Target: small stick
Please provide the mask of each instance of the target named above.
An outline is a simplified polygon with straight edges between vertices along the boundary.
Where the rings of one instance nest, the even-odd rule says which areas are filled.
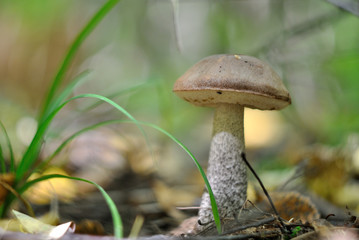
[[[222,235],[226,235],[240,231],[246,229],[253,227],[256,227],[267,224],[276,220],[276,218],[272,216],[264,219],[258,220],[256,222],[248,224],[233,228],[232,229],[221,234]]]
[[[259,183],[270,204],[272,208],[272,209],[277,217],[280,223],[280,228],[282,232],[282,233],[286,233],[286,231],[284,228],[284,224],[278,213],[278,212],[275,207],[271,198],[263,184],[259,177],[249,163],[246,158],[246,154],[243,152],[242,151],[241,156],[243,160],[246,164]]]
[[[189,206],[187,207],[176,207],[176,209],[181,210],[197,210],[201,208],[198,206]]]
[[[239,234],[235,235],[215,236],[204,237],[206,238],[201,237],[197,238],[198,237],[190,237],[187,239],[192,240],[232,240],[236,240],[256,239],[268,239],[268,236],[272,237],[273,236],[278,236],[280,232],[273,230],[274,231],[269,230],[271,231],[264,231],[260,233]]]

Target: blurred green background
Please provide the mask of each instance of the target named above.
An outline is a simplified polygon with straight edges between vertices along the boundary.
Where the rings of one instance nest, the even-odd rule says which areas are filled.
[[[311,0],[260,0],[192,1],[148,0],[138,1],[122,0],[100,24],[85,42],[75,60],[67,77],[67,82],[86,68],[91,71],[88,81],[77,88],[76,93],[97,93],[106,96],[117,95],[113,99],[139,120],[154,123],[176,136],[192,151],[205,167],[210,142],[212,110],[193,106],[176,97],[172,92],[172,87],[176,79],[195,63],[208,55],[223,53],[237,53],[255,56],[269,63],[283,79],[292,97],[292,105],[277,113],[270,112],[248,111],[245,117],[246,139],[248,150],[255,159],[279,159],[284,160],[295,158],[299,149],[317,143],[333,146],[344,144],[349,136],[359,132],[359,18],[325,1]],[[71,42],[90,18],[105,1],[83,0],[20,0],[16,1],[0,0],[0,117],[9,132],[16,151],[21,152],[28,138],[24,131],[36,125],[36,117],[49,86]],[[162,152],[158,159],[158,171],[166,177],[180,181],[186,178],[186,173],[177,169],[195,168],[180,149],[163,136],[148,129],[152,145],[158,143]],[[82,100],[61,112],[52,130],[69,128],[89,122],[122,117],[119,113],[103,105],[85,114],[79,110],[91,105],[92,101]]]

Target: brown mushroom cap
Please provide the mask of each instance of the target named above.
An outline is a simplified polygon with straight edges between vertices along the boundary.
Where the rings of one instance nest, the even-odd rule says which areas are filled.
[[[214,106],[221,103],[236,104],[242,105],[246,107],[264,110],[269,110],[282,109],[291,103],[291,99],[288,91],[283,84],[280,78],[269,65],[254,57],[242,55],[235,55],[224,54],[220,55],[215,55],[207,57],[198,62],[175,82],[173,90],[179,97],[193,104],[201,106]]]

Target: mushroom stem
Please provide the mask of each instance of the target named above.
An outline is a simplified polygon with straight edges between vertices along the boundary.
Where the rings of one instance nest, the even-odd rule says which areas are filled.
[[[241,153],[244,152],[245,147],[244,140],[244,132],[243,125],[244,107],[240,105],[230,104],[221,104],[216,107],[213,125],[213,135],[210,150],[207,174],[208,179],[215,197],[219,212],[220,217],[232,218],[238,214],[240,209],[245,201],[247,196],[247,179],[246,166],[241,157]],[[209,195],[206,190],[202,197],[201,207],[199,211],[199,224],[205,224],[213,221],[213,217]]]
[[[238,138],[238,139],[241,144],[241,150],[244,151],[244,129],[243,125],[244,125],[243,121],[244,117],[244,107],[240,105],[232,104],[221,104],[215,108],[214,118],[213,125],[213,137],[218,133],[223,132],[227,132]]]

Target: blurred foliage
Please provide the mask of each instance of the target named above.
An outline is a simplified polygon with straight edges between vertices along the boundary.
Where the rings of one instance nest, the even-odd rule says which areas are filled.
[[[172,1],[135,1],[123,0],[106,18],[86,40],[75,60],[68,76],[69,80],[85,69],[91,69],[90,80],[77,89],[77,93],[98,93],[106,96],[119,94],[113,99],[138,119],[156,124],[178,137],[201,161],[206,162],[211,132],[211,121],[212,113],[210,109],[195,107],[174,96],[172,86],[175,80],[197,61],[206,56],[219,53],[239,53],[256,56],[270,63],[282,77],[291,94],[293,105],[280,112],[280,124],[284,126],[277,132],[281,137],[268,154],[275,156],[294,145],[307,145],[317,141],[335,145],[344,142],[348,135],[359,130],[359,82],[359,18],[325,1],[309,0],[281,0],[261,1],[257,0],[205,1],[178,1],[178,9],[173,9]],[[23,149],[16,133],[17,122],[24,116],[35,117],[52,78],[73,39],[94,12],[105,1],[35,0],[17,1],[1,0],[0,8],[0,115],[13,141],[18,144],[17,151]],[[80,123],[72,119],[83,116],[88,121],[108,119],[118,116],[103,105],[84,115],[79,114],[74,110],[85,109],[91,103],[80,101],[58,117],[55,129],[69,128]],[[185,156],[178,152],[172,153],[170,163]],[[141,86],[133,91],[121,92],[134,86]],[[174,22],[173,13],[178,10],[178,21]],[[259,125],[267,118],[257,119]],[[177,40],[183,48],[177,49]],[[176,37],[175,22],[178,32]],[[14,107],[8,108],[10,102]]]

